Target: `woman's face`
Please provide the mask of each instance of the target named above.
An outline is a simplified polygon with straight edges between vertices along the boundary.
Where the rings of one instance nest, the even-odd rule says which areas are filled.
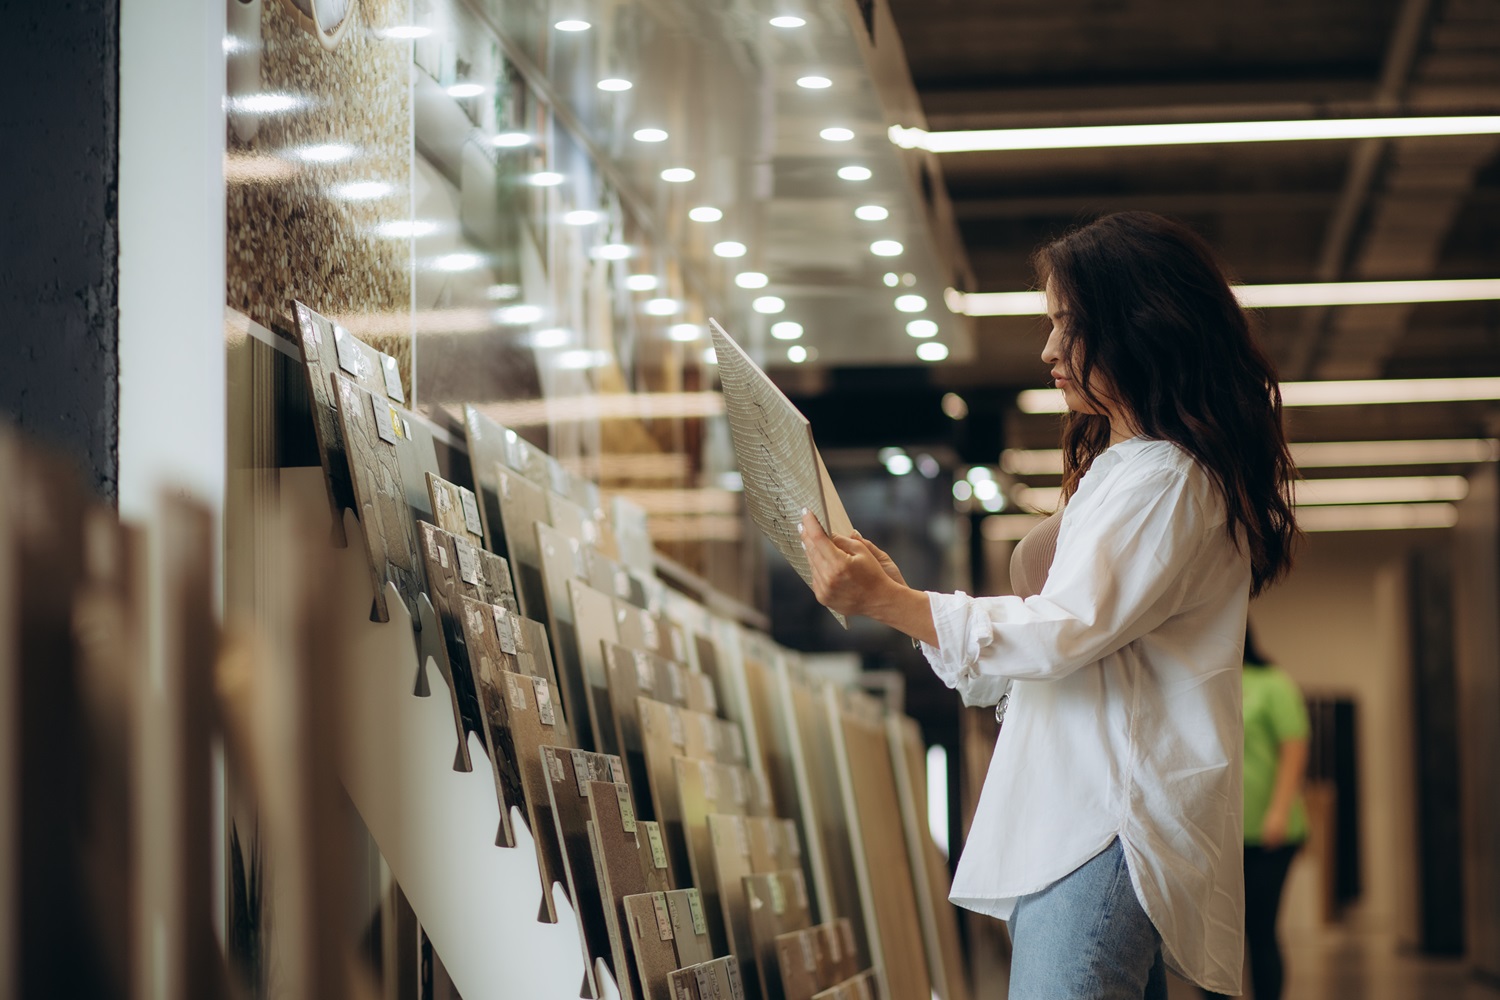
[[[1050,366],[1054,386],[1061,391],[1068,409],[1079,413],[1108,415],[1108,411],[1092,403],[1079,391],[1074,375],[1079,366],[1076,345],[1071,348],[1067,341],[1068,310],[1053,290],[1052,282],[1048,280],[1045,293],[1051,329],[1040,359]],[[1090,379],[1094,395],[1104,398],[1100,376],[1096,372]]]

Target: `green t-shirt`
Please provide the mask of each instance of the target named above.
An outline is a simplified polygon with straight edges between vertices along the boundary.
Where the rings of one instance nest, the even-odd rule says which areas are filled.
[[[1305,703],[1295,683],[1280,668],[1246,665],[1242,672],[1244,719],[1244,837],[1247,844],[1260,845],[1262,826],[1273,796],[1280,743],[1308,738],[1309,726]],[[1307,836],[1307,816],[1300,794],[1290,810],[1286,843],[1301,843]]]

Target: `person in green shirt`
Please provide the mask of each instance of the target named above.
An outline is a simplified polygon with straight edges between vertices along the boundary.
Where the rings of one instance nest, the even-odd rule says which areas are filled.
[[[1284,965],[1276,930],[1280,902],[1290,864],[1307,835],[1307,816],[1301,793],[1308,756],[1309,725],[1305,702],[1295,682],[1261,653],[1247,625],[1244,648],[1243,695],[1244,731],[1244,862],[1247,945],[1255,1000],[1280,1000],[1284,979]]]

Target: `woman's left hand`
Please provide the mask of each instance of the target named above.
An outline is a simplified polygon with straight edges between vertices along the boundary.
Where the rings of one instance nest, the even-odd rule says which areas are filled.
[[[804,513],[800,525],[802,540],[813,575],[812,589],[820,603],[841,614],[875,616],[875,610],[891,599],[893,589],[906,589],[896,582],[899,573],[892,562],[888,570],[863,540],[841,535],[828,535],[812,513]]]

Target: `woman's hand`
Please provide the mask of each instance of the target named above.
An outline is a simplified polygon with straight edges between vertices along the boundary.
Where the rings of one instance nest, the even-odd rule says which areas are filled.
[[[908,588],[898,568],[886,553],[860,536],[829,536],[813,515],[804,512],[801,523],[802,540],[812,572],[814,593],[820,603],[846,616],[861,615],[877,620],[935,647],[938,642],[927,594]]]

